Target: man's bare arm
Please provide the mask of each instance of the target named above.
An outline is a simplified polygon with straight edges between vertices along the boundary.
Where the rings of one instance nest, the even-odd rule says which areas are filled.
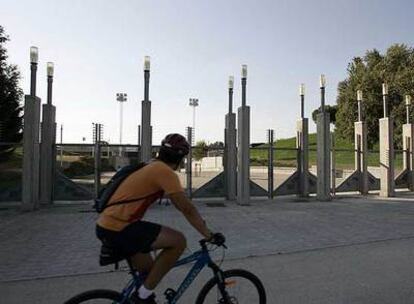
[[[187,197],[184,192],[174,193],[169,195],[169,197],[173,203],[176,208],[181,212],[192,226],[206,238],[208,239],[211,237],[211,233],[200,215],[198,211]]]

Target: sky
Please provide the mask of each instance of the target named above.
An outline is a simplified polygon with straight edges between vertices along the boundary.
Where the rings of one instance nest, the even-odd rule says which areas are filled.
[[[46,102],[46,64],[49,60],[55,64],[53,102],[57,109],[57,125],[63,124],[63,143],[80,143],[85,136],[87,142],[92,142],[92,122],[104,124],[104,139],[114,144],[119,143],[120,111],[116,98],[116,92],[128,93],[128,100],[124,105],[123,143],[137,144],[137,127],[141,121],[141,104],[144,89],[143,62],[146,55],[151,57],[150,99],[152,104],[153,143],[157,145],[166,134],[174,132],[185,133],[185,128],[192,125],[192,109],[188,104],[190,98],[199,98],[199,106],[196,110],[196,140],[223,141],[225,115],[228,108],[228,76],[235,75],[234,110],[241,105],[240,69],[242,64],[248,64],[247,103],[251,108],[251,142],[265,142],[267,129],[274,129],[276,138],[293,137],[300,112],[299,84],[306,83],[305,116],[311,117],[311,112],[320,105],[319,76],[325,73],[327,81],[326,94],[327,104],[336,104],[337,84],[346,78],[346,67],[353,57],[364,55],[366,51],[376,48],[382,53],[392,44],[401,42],[413,47],[412,22],[414,2],[409,0],[315,0],[311,1],[285,0],[204,0],[150,0],[146,1],[134,0],[113,1],[105,0],[49,0],[0,0],[0,23],[12,40],[7,43],[9,62],[18,65],[22,74],[21,85],[25,93],[29,93],[29,46],[39,47],[38,96]],[[316,130],[310,117],[310,131]]]

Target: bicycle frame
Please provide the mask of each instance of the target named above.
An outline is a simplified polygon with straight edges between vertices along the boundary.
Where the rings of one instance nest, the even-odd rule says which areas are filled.
[[[212,262],[210,257],[208,249],[204,246],[202,246],[202,249],[176,262],[173,268],[181,266],[189,263],[196,262],[190,270],[174,294],[172,298],[167,298],[169,304],[176,304],[178,300],[183,294],[204,267],[208,265],[208,266],[212,268],[215,274],[221,270]],[[122,290],[122,301],[118,304],[124,304],[135,287],[138,288],[140,287],[145,279],[145,275],[141,275],[134,271],[131,272],[133,277],[128,283],[126,287]]]

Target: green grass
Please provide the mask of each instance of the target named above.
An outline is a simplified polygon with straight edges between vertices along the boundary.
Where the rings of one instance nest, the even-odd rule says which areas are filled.
[[[0,192],[12,189],[16,187],[17,185],[21,184],[22,178],[22,174],[21,172],[9,171],[3,171],[0,175]]]
[[[297,167],[297,151],[295,150],[296,146],[296,137],[277,140],[274,144],[274,165],[277,167]],[[335,138],[335,160],[337,169],[354,169],[354,143],[339,138]],[[251,159],[252,165],[256,165],[267,166],[268,152],[267,150],[268,146],[267,144],[259,147],[251,149]],[[316,151],[317,147],[316,134],[309,134],[309,165],[311,166],[316,165],[317,153]],[[374,152],[379,150],[378,143],[369,151],[368,158],[368,166],[379,166],[379,152]],[[402,169],[402,153],[396,153],[395,160],[395,165],[397,170]],[[284,149],[293,149],[291,150],[282,150]]]
[[[23,148],[20,146],[18,146],[11,155],[8,156],[7,159],[0,162],[0,171],[4,170],[13,169],[21,169],[22,167],[23,152]]]

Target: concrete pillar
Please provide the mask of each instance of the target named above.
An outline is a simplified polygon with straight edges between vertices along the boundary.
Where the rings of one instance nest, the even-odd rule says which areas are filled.
[[[329,113],[324,112],[317,114],[317,196],[318,200],[325,201],[331,200],[330,187],[331,186],[330,177],[331,164],[330,159],[330,120]]]
[[[226,114],[225,121],[226,126],[225,131],[225,161],[226,195],[228,200],[236,200],[237,188],[237,159],[236,136],[236,115],[233,113]]]
[[[40,202],[46,204],[51,204],[53,201],[53,191],[54,169],[56,160],[55,156],[56,126],[55,120],[56,110],[55,106],[48,104],[44,104],[42,114],[41,134],[40,157]]]
[[[23,144],[23,163],[22,186],[22,209],[26,211],[35,210],[39,205],[39,173],[40,169],[39,165],[40,159],[39,135],[40,115],[40,108],[41,102],[40,98],[34,96],[26,95],[25,97],[24,112]]]
[[[355,155],[355,169],[359,174],[359,190],[361,194],[368,194],[369,189],[368,178],[368,152],[367,131],[367,127],[366,123],[362,121],[354,122],[354,133]]]
[[[150,160],[152,155],[151,152],[152,135],[151,128],[151,102],[147,100],[143,100],[142,102],[142,106],[141,129],[141,162],[145,162]]]
[[[335,197],[336,193],[336,160],[335,141],[335,137],[334,133],[330,133],[330,145],[331,143],[330,150],[330,165],[331,171],[330,169],[330,174],[331,188],[330,186],[331,192],[331,197]]]
[[[274,168],[273,164],[274,160],[274,151],[273,147],[274,139],[274,130],[270,129],[268,131],[268,197],[269,199],[273,199],[274,195]]]
[[[99,141],[96,141],[95,145],[94,146],[94,177],[95,193],[95,197],[98,197],[101,187],[101,146]]]
[[[296,147],[298,150],[298,161],[299,183],[299,191],[298,196],[303,197],[307,197],[309,194],[309,147],[308,124],[308,120],[306,117],[301,119],[297,120],[296,126],[297,134],[296,143]]]
[[[250,198],[250,106],[243,106],[238,108],[238,149],[237,153],[238,157],[237,163],[238,167],[237,182],[237,200],[238,204],[243,205],[248,205]]]
[[[409,123],[403,125],[403,151],[404,149],[403,156],[403,168],[408,171],[408,184],[410,191],[414,191],[414,152],[413,154],[414,148],[414,124]]]
[[[385,197],[390,197],[395,195],[394,170],[394,157],[393,134],[393,119],[388,117],[379,120],[380,134],[379,133],[380,145],[380,196]]]
[[[188,197],[192,198],[192,148],[191,148],[186,158],[186,185],[187,193]],[[187,127],[187,142],[190,143],[192,142],[192,135],[193,137],[192,131],[193,131],[191,127]]]

